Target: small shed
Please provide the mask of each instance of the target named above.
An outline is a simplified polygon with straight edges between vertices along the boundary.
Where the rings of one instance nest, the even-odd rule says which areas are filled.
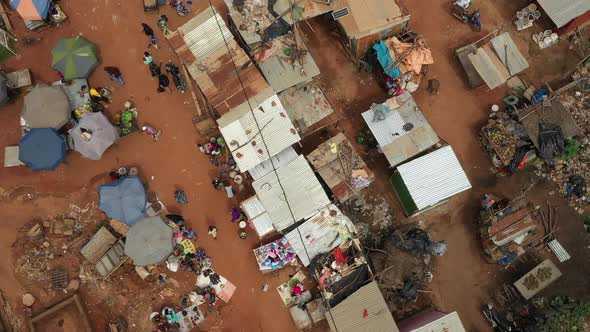
[[[354,193],[369,185],[374,179],[374,175],[343,133],[338,133],[336,136],[320,144],[317,149],[310,153],[306,157],[322,178],[330,188],[338,201],[343,202],[349,199]]]
[[[558,29],[565,27],[571,22],[582,16],[590,11],[590,1],[584,0],[537,0],[541,8],[547,15],[553,23]],[[587,23],[590,17],[585,19]]]
[[[262,102],[254,110],[245,112],[243,116],[232,122],[225,125],[219,122],[220,126],[219,128],[238,166],[242,172],[249,170],[273,156],[278,154],[301,139],[297,131],[294,127],[277,95],[274,94]]]
[[[240,207],[246,215],[249,221],[255,230],[260,239],[267,235],[275,231],[275,229],[269,216],[264,207],[256,195],[244,200],[240,203]]]
[[[393,175],[390,180],[394,190],[398,197],[404,210],[406,215],[411,216],[430,208],[445,202],[451,197],[459,193],[470,189],[471,185],[451,146],[447,145],[430,153],[399,166]]]
[[[353,235],[355,231],[354,226],[348,217],[344,215],[336,205],[331,204],[306,221],[295,229],[286,234],[285,237],[289,242],[302,263],[307,267],[316,256],[321,254],[326,253],[339,246]]]
[[[501,86],[511,77],[523,71],[529,67],[528,62],[512,39],[508,31],[490,38],[489,42],[483,43],[491,34],[476,42],[465,46],[456,50],[456,54],[468,77],[469,83],[472,88],[485,84],[491,89]]]
[[[304,156],[299,156],[289,164],[272,172],[253,182],[252,185],[260,202],[268,214],[276,230],[280,232],[297,222],[311,217],[331,202]]]
[[[317,82],[306,83],[306,82],[290,88],[280,93],[279,97],[288,112],[290,117],[304,136],[309,128],[334,112],[334,110]]]
[[[354,0],[332,0],[333,15],[337,20],[345,39],[345,43],[352,58],[355,63],[365,56],[367,49],[373,45],[376,41],[390,37],[400,32],[405,29],[411,16],[405,14],[395,0],[366,0],[362,1]]]
[[[457,312],[447,313],[449,314],[437,311],[426,311],[413,316],[398,323],[399,332],[464,332],[466,331]]]
[[[223,115],[237,107],[247,105],[248,98],[252,98],[270,87],[262,75],[246,53],[238,44],[222,18],[212,7],[208,7],[199,13],[167,37],[172,47],[185,64],[188,71],[210,104],[218,114]],[[246,94],[242,88],[242,84],[245,88]]]
[[[381,332],[399,332],[398,328],[376,282],[377,281],[373,281],[368,284],[360,288],[355,292],[330,310],[328,322],[332,332],[338,332],[378,331]]]
[[[417,105],[411,94],[407,92],[399,96],[389,99],[384,103],[379,105],[375,104],[367,111],[361,114],[364,120],[383,151],[391,167],[395,166],[427,150],[439,142],[439,138],[427,121]]]

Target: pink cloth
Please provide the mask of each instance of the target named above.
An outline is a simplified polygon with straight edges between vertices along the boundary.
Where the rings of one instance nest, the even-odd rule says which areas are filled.
[[[143,126],[142,128],[143,132],[149,135],[153,135],[157,133],[157,130],[155,128],[148,126]]]

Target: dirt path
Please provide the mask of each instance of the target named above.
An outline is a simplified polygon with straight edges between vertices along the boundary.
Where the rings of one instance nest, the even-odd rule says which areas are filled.
[[[220,331],[295,331],[293,322],[274,289],[288,278],[290,270],[286,269],[277,274],[264,276],[259,272],[252,250],[258,244],[253,234],[246,240],[239,240],[237,225],[231,224],[229,215],[231,204],[223,193],[212,188],[210,181],[215,169],[194,145],[204,138],[198,137],[192,124],[193,106],[189,94],[170,93],[156,94],[157,81],[151,78],[147,67],[142,62],[142,53],[146,50],[147,40],[141,29],[141,22],[149,23],[156,31],[157,13],[144,14],[140,1],[90,0],[85,2],[63,1],[63,7],[71,20],[58,29],[45,30],[39,34],[43,39],[37,44],[27,48],[17,45],[19,55],[5,63],[8,69],[30,68],[36,83],[56,81],[58,76],[50,69],[50,50],[60,36],[68,37],[81,34],[98,45],[102,65],[88,78],[92,86],[109,86],[113,92],[113,102],[107,112],[112,113],[123,108],[123,103],[129,99],[135,103],[139,112],[139,122],[151,124],[164,130],[159,142],[154,144],[149,137],[138,133],[124,138],[106,152],[100,161],[84,160],[75,152],[69,152],[66,162],[53,172],[32,172],[25,168],[0,168],[0,182],[2,187],[29,186],[37,193],[51,192],[58,195],[83,190],[96,191],[96,186],[108,181],[106,173],[121,165],[137,165],[150,190],[157,192],[164,203],[173,211],[182,213],[199,236],[198,245],[203,247],[213,257],[213,268],[237,286],[237,290],[230,303],[221,308],[222,319],[215,323]],[[17,227],[37,216],[47,217],[63,213],[64,204],[43,203],[41,207],[30,208],[15,201],[3,203],[0,209],[0,216],[7,231],[1,234],[0,256],[9,257],[8,250],[15,237]],[[4,146],[19,144],[19,119],[22,103],[21,97],[16,103],[3,108],[0,114],[0,149],[4,152]],[[9,292],[9,299],[16,306],[24,288],[12,277],[14,262],[7,261],[0,269],[0,275],[3,280],[2,289]],[[157,30],[161,48],[151,51],[156,62],[176,61],[175,55]],[[106,64],[120,67],[126,83],[123,87],[115,86],[108,80],[102,69]],[[174,201],[173,193],[176,188],[182,188],[187,192],[189,205],[180,209]],[[161,12],[167,14],[174,29],[182,22],[170,8],[163,8]],[[15,15],[12,20],[21,37],[34,34],[25,30],[21,20]],[[214,223],[220,231],[217,242],[207,235],[207,226]],[[105,321],[92,321],[97,331],[103,329]],[[267,282],[270,286],[269,292],[261,292],[261,286]],[[205,3],[195,4],[193,10]]]

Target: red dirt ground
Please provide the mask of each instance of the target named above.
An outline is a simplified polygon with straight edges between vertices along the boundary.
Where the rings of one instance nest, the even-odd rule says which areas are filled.
[[[31,47],[17,46],[19,55],[5,63],[8,69],[31,68],[35,82],[50,82],[58,79],[50,68],[50,50],[59,37],[82,34],[99,46],[102,65],[115,65],[122,70],[126,83],[124,87],[114,87],[99,67],[90,78],[91,85],[113,87],[113,101],[108,111],[120,110],[127,99],[134,100],[139,111],[139,120],[163,129],[163,135],[158,143],[152,143],[148,136],[134,134],[121,140],[98,161],[85,160],[75,153],[69,153],[66,163],[53,172],[34,173],[24,168],[0,169],[0,186],[7,191],[19,188],[15,194],[4,196],[0,189],[0,215],[5,231],[0,233],[0,255],[8,258],[19,227],[33,218],[49,218],[64,212],[71,201],[81,204],[95,199],[97,185],[107,181],[106,173],[119,165],[138,165],[151,191],[157,192],[165,205],[174,211],[182,213],[200,236],[198,242],[214,259],[214,269],[237,285],[237,290],[230,303],[221,307],[221,317],[210,331],[296,331],[291,318],[273,289],[288,278],[289,269],[270,275],[260,275],[251,251],[257,244],[253,236],[244,241],[238,239],[236,227],[228,221],[231,204],[223,193],[212,189],[210,179],[215,170],[194,145],[202,139],[197,135],[192,124],[193,107],[189,94],[156,94],[157,82],[151,78],[140,57],[148,42],[141,31],[140,22],[149,23],[156,30],[156,13],[142,13],[140,1],[90,0],[82,2],[63,1],[63,6],[71,20],[57,30],[47,30],[41,33],[42,41]],[[505,92],[502,87],[493,91],[467,90],[463,72],[453,55],[454,49],[479,38],[478,34],[456,21],[448,12],[447,2],[402,0],[412,15],[411,28],[423,34],[434,53],[436,63],[430,67],[428,78],[437,78],[441,84],[440,96],[429,96],[425,90],[425,81],[414,97],[440,137],[452,145],[473,184],[474,189],[451,200],[448,208],[418,217],[426,222],[436,239],[446,239],[449,243],[448,255],[436,259],[432,288],[435,305],[443,311],[458,311],[468,331],[485,331],[489,329],[481,314],[480,307],[487,299],[488,290],[494,285],[498,267],[484,263],[476,236],[474,222],[478,196],[484,192],[514,194],[523,183],[507,179],[496,179],[489,171],[490,165],[477,139],[477,131],[486,118],[490,105],[500,102]],[[360,114],[374,102],[382,102],[386,97],[369,75],[358,73],[338,48],[338,43],[323,29],[320,20],[311,20],[315,33],[304,26],[311,51],[323,74],[322,81],[336,110],[347,116],[339,125],[351,140],[356,136],[361,125]],[[23,98],[0,111],[0,141],[2,146],[17,144],[20,136],[18,120]],[[550,50],[543,52],[543,59],[534,62],[547,64],[527,71],[528,79],[538,85],[558,74],[564,64],[557,61],[560,53]],[[27,287],[13,277],[14,261],[5,258],[4,264],[0,265],[1,287],[15,308]],[[517,6],[513,4],[500,9],[490,2],[481,2],[484,33],[500,22],[506,23]],[[393,206],[399,209],[387,184],[389,173],[384,158],[377,158],[368,164],[377,174],[376,185]],[[161,50],[151,50],[156,62],[177,59],[159,33]],[[103,329],[108,318],[98,312],[102,305],[89,308],[91,320],[96,330]],[[173,193],[177,187],[187,192],[190,203],[181,209],[174,203]],[[179,18],[168,8],[164,8],[174,28],[189,18]],[[217,242],[205,234],[209,224],[215,224],[220,231]],[[15,13],[11,18],[21,36],[35,35],[26,31]],[[305,146],[317,144],[319,133],[305,141]],[[268,293],[259,290],[264,283],[271,284]],[[22,194],[33,193],[33,199],[22,201]],[[223,12],[223,1],[215,1],[218,8]],[[142,331],[145,322],[132,330]],[[195,4],[193,11],[207,3]],[[184,284],[194,280],[178,280]]]

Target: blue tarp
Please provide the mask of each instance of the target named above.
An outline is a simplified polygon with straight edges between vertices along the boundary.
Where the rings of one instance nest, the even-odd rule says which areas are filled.
[[[393,66],[393,61],[389,53],[389,50],[385,43],[381,40],[372,47],[375,51],[379,62],[384,70],[385,74],[393,78],[396,78],[400,76],[400,70],[396,67]]]
[[[103,211],[110,217],[130,225],[134,224],[138,221],[145,217],[146,203],[146,194],[144,186],[138,177],[133,176],[129,176],[98,187],[99,193],[99,208]]]
[[[34,20],[45,19],[48,15],[51,2],[50,0],[10,0],[10,6],[18,11],[25,20]]]
[[[58,165],[64,161],[67,147],[65,140],[57,133],[55,129],[49,128],[33,128],[19,141],[19,160],[34,171],[49,170],[55,169]]]

